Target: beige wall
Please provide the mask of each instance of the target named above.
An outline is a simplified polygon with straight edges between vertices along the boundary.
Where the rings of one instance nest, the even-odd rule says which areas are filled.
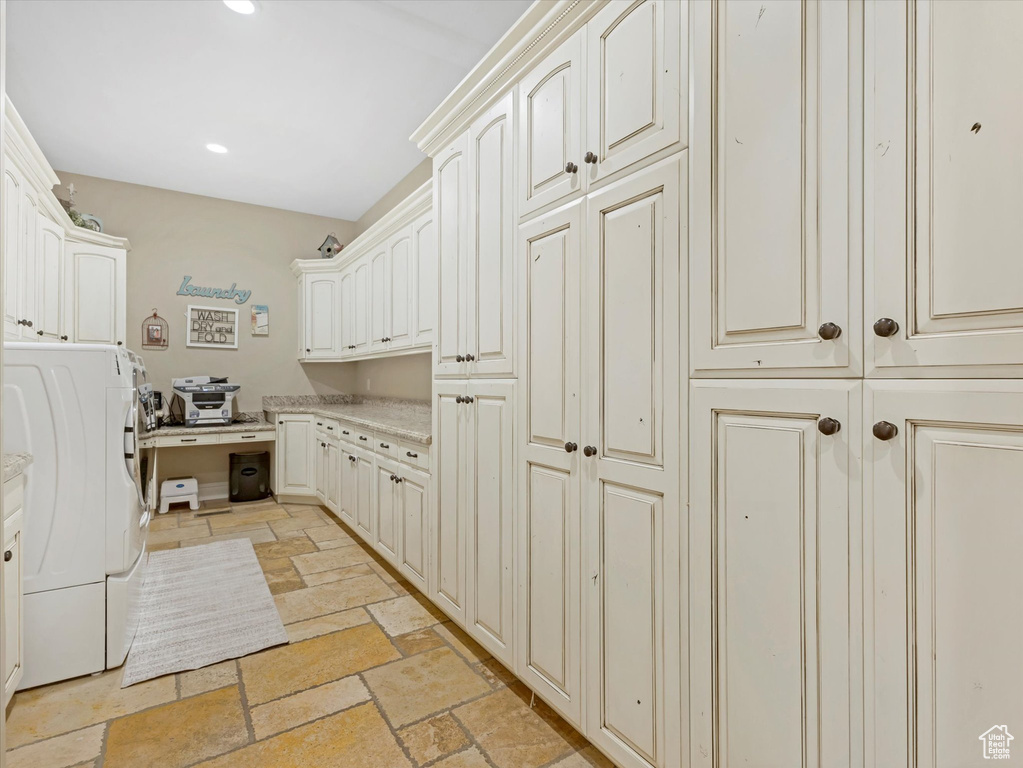
[[[355,235],[361,234],[384,215],[426,182],[432,178],[432,159],[427,157],[403,179],[383,196],[361,216],[356,225]]]
[[[352,374],[348,392],[355,394],[424,400],[431,401],[432,365],[431,352],[419,354],[341,364],[352,368]]]
[[[294,258],[312,258],[326,235],[334,231],[341,242],[353,240],[356,223],[73,174],[57,172],[63,184],[75,183],[77,209],[101,217],[106,232],[128,238],[132,245],[127,267],[127,346],[143,354],[154,388],[169,393],[171,377],[194,375],[220,375],[242,385],[239,404],[242,411],[260,410],[262,395],[327,394],[350,391],[353,372],[352,365],[300,364],[297,360],[297,281],[288,266]],[[214,350],[186,347],[186,307],[191,304],[239,309],[239,346],[237,350]],[[185,275],[191,275],[194,285],[251,289],[251,298],[242,306],[231,301],[175,295]],[[169,324],[169,348],[164,351],[141,351],[141,323],[155,309]],[[249,324],[252,304],[268,304],[270,315],[270,336],[252,337]]]

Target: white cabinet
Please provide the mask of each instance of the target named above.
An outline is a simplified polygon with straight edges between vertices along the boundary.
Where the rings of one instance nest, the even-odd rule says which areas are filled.
[[[520,228],[518,261],[524,271],[518,316],[524,319],[520,356],[524,381],[517,411],[521,450],[518,468],[517,560],[519,569],[516,672],[570,722],[582,728],[580,559],[581,555],[580,484],[582,455],[579,451],[581,407],[580,351],[582,338],[580,309],[582,200],[575,205],[536,219]]]
[[[858,542],[858,458],[861,436],[861,385],[850,382],[717,381],[692,383],[689,569],[689,652],[691,744],[685,765],[700,766],[739,765],[801,765],[810,754],[814,765],[856,765],[852,682],[861,671],[850,617],[857,616],[859,568],[853,545]],[[904,764],[885,751],[886,764]]]
[[[389,350],[400,349],[411,345],[413,333],[412,321],[414,308],[412,288],[413,233],[411,226],[401,230],[390,238],[387,244],[390,274],[386,299],[387,305],[387,346]]]
[[[467,170],[468,132],[461,135],[434,158],[433,187],[433,208],[436,225],[438,302],[434,368],[435,375],[464,375],[464,347],[466,340],[464,298],[467,287]]]
[[[369,325],[369,352],[387,351],[390,308],[390,256],[387,244],[383,242],[369,257],[369,290],[368,299]]]
[[[304,354],[305,359],[336,358],[340,355],[341,333],[340,275],[336,273],[311,273],[303,276],[304,295],[303,300],[305,341]]]
[[[465,617],[465,580],[467,508],[467,490],[466,474],[469,470],[466,446],[466,426],[469,416],[463,402],[467,394],[467,383],[463,381],[435,381],[433,399],[434,478],[436,501],[431,538],[432,570],[429,588],[431,598],[447,613],[464,625]]]
[[[430,477],[427,473],[402,467],[398,486],[400,507],[399,571],[424,593],[428,591],[429,533],[431,501],[430,496]]]
[[[354,291],[355,280],[353,268],[347,268],[339,275],[339,287],[338,291],[339,301],[338,309],[340,328],[339,334],[340,344],[339,357],[344,358],[352,355],[355,348],[354,343],[355,296]]]
[[[949,766],[980,765],[988,757],[978,739],[995,726],[1023,722],[1023,671],[1019,663],[1019,640],[1023,627],[1023,528],[1019,514],[1023,492],[1023,387],[1017,381],[868,382],[865,420],[871,431],[864,439],[865,501],[865,627],[866,687],[864,697],[866,766],[896,765]]]
[[[680,764],[674,726],[679,717],[679,547],[681,498],[680,371],[684,339],[680,337],[681,215],[685,202],[686,166],[684,152],[590,195],[586,202],[586,252],[583,309],[584,322],[582,451],[583,557],[586,652],[586,735],[624,767],[668,767]]]
[[[400,524],[400,500],[398,488],[398,465],[396,461],[376,456],[373,474],[373,510],[375,535],[373,541],[374,548],[392,565],[397,565],[398,559]]]
[[[339,461],[340,449],[336,433],[337,431],[336,423],[316,418],[314,422],[313,443],[311,455],[315,466],[315,495],[322,504],[332,511],[340,513],[340,471]]]
[[[354,294],[352,328],[353,332],[352,349],[352,355],[363,355],[370,351],[370,316],[369,312],[371,277],[371,266],[368,260],[363,259],[354,266],[353,288]]]
[[[437,293],[436,232],[433,221],[433,215],[431,211],[417,219],[412,225],[412,255],[410,285],[411,299],[412,345],[418,347],[430,347],[433,342],[437,319]]]
[[[353,447],[341,442],[339,461],[339,482],[340,486],[339,493],[339,515],[344,522],[354,528],[356,523],[358,492],[358,479],[357,458]]]
[[[23,642],[23,552],[22,541],[23,519],[23,476],[18,476],[4,483],[3,494],[3,550],[4,588],[3,601],[4,633],[3,706],[8,705],[22,678],[24,653]]]
[[[308,414],[278,414],[276,449],[276,482],[275,493],[279,496],[299,495],[316,496],[316,460],[319,452],[314,453],[314,438],[315,434],[314,417]]]
[[[23,191],[26,187],[26,182],[8,158],[4,174],[3,199],[4,253],[3,271],[4,275],[4,338],[20,338],[24,320],[24,299],[25,287],[22,279],[26,269],[25,263],[25,253],[22,244],[24,237],[24,229],[21,225]]]
[[[126,338],[126,253],[123,249],[78,242],[68,237],[65,247],[65,293],[66,311],[69,318],[68,329],[74,342],[88,343],[123,344]]]
[[[860,153],[856,139],[858,115],[850,110],[858,96],[850,90],[857,81],[861,48],[850,20],[855,18],[847,0],[755,3],[729,0],[718,3],[694,3],[694,74],[691,316],[693,371],[758,371],[777,376],[798,369],[805,375],[859,375],[861,332],[861,270],[858,246]]]
[[[38,220],[36,263],[36,314],[35,335],[42,341],[56,341],[62,338],[66,341],[64,310],[64,265],[65,235],[63,227],[57,224],[46,215],[40,214]]]
[[[868,3],[867,38],[868,88],[866,201],[874,225],[867,229],[866,357],[876,375],[1019,376],[1023,371],[1023,218],[1023,157],[1019,151],[1023,118],[1023,6],[1014,2],[955,3],[920,0],[911,4]],[[883,318],[894,322],[876,326],[877,332],[869,327]]]

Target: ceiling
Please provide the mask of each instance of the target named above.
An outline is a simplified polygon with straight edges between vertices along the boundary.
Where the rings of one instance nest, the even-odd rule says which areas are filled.
[[[243,17],[216,0],[9,0],[7,92],[54,169],[354,221],[425,158],[407,138],[529,6],[531,0],[261,0],[257,13]],[[209,142],[228,147],[228,154],[214,154],[205,148]]]

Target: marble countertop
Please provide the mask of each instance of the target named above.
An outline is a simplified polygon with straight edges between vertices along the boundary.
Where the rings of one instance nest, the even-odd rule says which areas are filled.
[[[226,425],[195,427],[188,427],[179,425],[162,427],[139,436],[143,439],[167,436],[177,436],[190,434],[207,433],[219,434],[264,431],[272,431],[276,429],[276,425],[266,419],[263,412],[240,413],[233,424]]]
[[[357,398],[346,396],[319,399],[307,396],[294,398],[280,397],[264,397],[264,410],[270,418],[279,413],[307,413],[340,420],[378,432],[424,445],[430,445],[432,441],[432,414],[429,402],[386,398]]]
[[[5,482],[21,474],[28,465],[32,463],[33,458],[31,454],[27,453],[5,453],[3,456],[3,481]]]

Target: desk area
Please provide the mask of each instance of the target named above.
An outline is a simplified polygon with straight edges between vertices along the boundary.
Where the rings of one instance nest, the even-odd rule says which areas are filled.
[[[227,425],[198,427],[172,426],[164,426],[147,433],[139,442],[142,448],[184,447],[195,445],[208,445],[238,443],[257,443],[276,440],[276,423],[267,421],[264,412],[241,413],[233,423]]]

